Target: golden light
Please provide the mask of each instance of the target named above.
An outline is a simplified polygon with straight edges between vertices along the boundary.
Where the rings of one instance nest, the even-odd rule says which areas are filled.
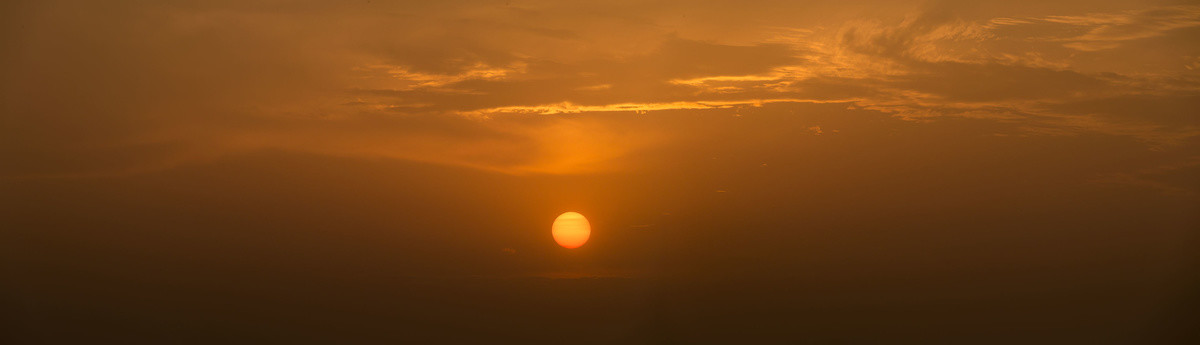
[[[591,231],[589,222],[582,214],[575,212],[566,212],[557,217],[553,223],[552,228],[552,235],[555,241],[561,246],[567,248],[577,248],[586,243],[590,236]]]

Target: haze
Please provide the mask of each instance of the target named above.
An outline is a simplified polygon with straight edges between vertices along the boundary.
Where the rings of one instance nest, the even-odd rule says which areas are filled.
[[[0,3],[0,291],[0,342],[7,344],[90,343],[734,343],[953,343],[1155,344],[1196,343],[1200,300],[1200,2],[1180,1],[19,1]],[[586,246],[565,250],[549,234],[556,215],[581,212],[592,225]]]

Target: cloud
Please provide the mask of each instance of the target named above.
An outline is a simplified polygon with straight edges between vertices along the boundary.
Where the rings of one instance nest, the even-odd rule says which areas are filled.
[[[750,46],[734,46],[672,38],[668,38],[652,51],[635,56],[595,58],[568,64],[534,59],[516,63],[520,68],[495,69],[482,67],[482,72],[467,71],[461,74],[442,76],[407,73],[403,66],[376,70],[400,81],[375,88],[364,88],[358,91],[360,97],[374,96],[374,107],[387,107],[400,103],[410,104],[418,102],[429,105],[412,110],[456,113],[469,112],[494,112],[501,109],[540,108],[565,108],[560,104],[572,104],[599,110],[625,106],[631,111],[646,111],[648,106],[628,106],[628,104],[684,104],[688,101],[726,101],[730,99],[704,99],[695,88],[678,81],[711,78],[734,78],[770,72],[777,67],[793,65],[801,61],[794,49],[779,44],[765,44]]]
[[[1085,28],[1086,32],[1080,35],[1059,39],[1067,42],[1063,46],[1082,51],[1099,51],[1118,47],[1122,42],[1161,36],[1172,30],[1200,26],[1200,6],[1173,6],[1121,12],[1117,13],[1094,13],[1076,16],[1050,16],[1039,19],[1044,22],[1064,24]]]
[[[643,114],[651,111],[666,110],[693,110],[726,109],[741,106],[747,106],[760,107],[764,104],[775,103],[825,103],[820,100],[792,99],[751,99],[750,100],[720,101],[682,102],[658,103],[632,103],[593,105],[579,105],[568,102],[563,103],[528,106],[514,106],[491,108],[472,111],[461,113],[465,115],[483,115],[512,113],[549,115],[579,113],[632,112]]]
[[[4,39],[5,58],[3,154],[21,159],[0,169],[4,176],[49,176],[146,171],[255,150],[290,150],[335,155],[395,158],[509,173],[576,173],[612,169],[618,160],[687,133],[640,131],[594,117],[649,115],[672,111],[712,112],[793,103],[833,103],[916,121],[964,117],[1020,124],[1035,134],[1088,133],[1136,137],[1155,146],[1180,145],[1196,135],[1194,111],[1200,82],[1191,70],[1200,51],[1170,56],[1164,48],[1187,49],[1180,29],[1197,26],[1197,6],[1179,6],[1096,13],[1079,6],[1073,13],[971,18],[966,5],[942,2],[904,12],[882,11],[868,15],[830,5],[813,5],[857,20],[826,20],[791,7],[769,11],[698,6],[683,12],[713,20],[702,23],[679,22],[678,6],[564,3],[474,4],[201,3],[103,6],[82,2],[60,7],[49,3],[27,3],[9,25],[20,29]],[[1084,59],[1063,44],[1147,46],[1135,53],[1116,48],[1089,51]],[[772,13],[792,11],[818,24],[797,28],[795,17]],[[1152,59],[1155,69],[1114,62],[1137,58]],[[733,25],[738,19],[756,19],[760,25]]]

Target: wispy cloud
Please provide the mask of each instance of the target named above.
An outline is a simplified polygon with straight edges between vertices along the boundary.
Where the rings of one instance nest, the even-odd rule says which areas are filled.
[[[1039,19],[1045,22],[1065,24],[1085,28],[1086,32],[1080,35],[1058,39],[1067,42],[1064,46],[1083,51],[1096,51],[1115,48],[1125,41],[1142,39],[1161,36],[1172,30],[1200,26],[1200,6],[1173,6],[1121,12],[1117,13],[1093,13],[1082,15],[1047,16]]]
[[[519,6],[378,4],[366,9],[341,5],[295,6],[278,11],[213,4],[71,9],[107,13],[103,18],[90,16],[52,28],[26,22],[31,39],[6,42],[10,51],[27,52],[6,67],[6,113],[27,115],[6,126],[5,150],[22,157],[76,157],[62,160],[32,159],[3,171],[6,176],[52,175],[64,171],[140,171],[233,152],[272,149],[404,159],[511,173],[588,172],[663,140],[663,134],[638,133],[566,114],[654,114],[661,111],[717,111],[786,103],[835,103],[916,122],[963,117],[1019,124],[1032,134],[1091,133],[1137,138],[1153,146],[1178,145],[1198,135],[1194,100],[1200,92],[1196,51],[1180,33],[1200,25],[1200,6],[1179,6],[1096,13],[1085,7],[1063,13],[979,18],[969,16],[948,2],[902,12],[864,15],[797,28],[795,20],[771,22],[767,13],[724,13],[700,9],[707,17],[763,19],[762,26],[680,23],[669,5],[625,12],[623,5],[525,4]],[[562,145],[562,133],[591,133],[571,145]],[[88,54],[98,45],[121,47],[120,53]],[[1135,43],[1173,49],[1126,50]],[[71,17],[47,7],[39,15]],[[1110,62],[1151,56],[1140,64]]]

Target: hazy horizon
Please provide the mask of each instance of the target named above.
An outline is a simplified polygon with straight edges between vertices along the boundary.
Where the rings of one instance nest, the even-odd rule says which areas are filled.
[[[928,343],[1183,344],[1196,341],[1200,283],[1200,3],[1193,1],[432,1],[11,1],[1,4],[0,198],[1,342],[8,344],[95,343]],[[575,250],[557,245],[550,226],[564,212],[579,212],[590,224],[590,237]]]

